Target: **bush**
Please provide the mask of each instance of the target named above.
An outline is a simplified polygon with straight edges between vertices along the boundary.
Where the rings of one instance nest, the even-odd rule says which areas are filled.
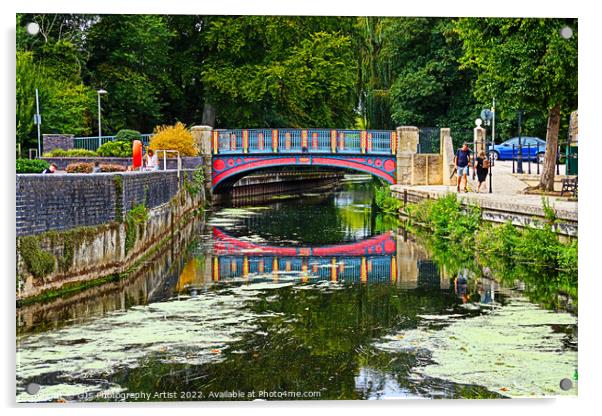
[[[133,130],[127,129],[123,129],[118,131],[118,132],[115,136],[115,141],[120,141],[127,142],[131,144],[134,140],[140,140],[141,142],[142,138],[140,132]]]
[[[44,153],[43,157],[97,157],[97,152],[85,149],[70,149],[66,150],[57,148],[49,152]]]
[[[45,169],[49,168],[49,164],[47,161],[36,159],[16,159],[16,173],[41,173]]]
[[[99,165],[101,172],[122,172],[126,171],[126,168],[120,165],[114,164],[101,164]]]
[[[20,237],[19,251],[27,269],[34,277],[39,278],[43,277],[53,272],[55,268],[55,257],[49,252],[42,249],[38,240],[35,236]]]
[[[106,157],[132,157],[132,143],[125,141],[112,141],[103,144],[98,148],[97,152],[99,156]]]
[[[159,126],[155,128],[154,133],[150,140],[149,147],[154,150],[178,150],[181,156],[195,156],[198,154],[198,150],[195,145],[192,135],[188,129],[182,123],[178,122],[173,126]],[[168,153],[168,156],[174,157],[174,155]],[[162,157],[162,154],[158,155]]]
[[[76,163],[73,163],[69,164],[66,168],[66,172],[69,173],[92,173],[94,167],[94,163],[89,163],[80,162]]]

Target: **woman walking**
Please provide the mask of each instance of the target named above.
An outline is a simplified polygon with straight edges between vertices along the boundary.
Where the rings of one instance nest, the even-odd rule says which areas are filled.
[[[485,152],[481,151],[476,158],[475,166],[478,180],[478,184],[476,192],[479,193],[482,185],[486,180],[487,176],[489,172],[490,165],[489,160],[486,156]]]

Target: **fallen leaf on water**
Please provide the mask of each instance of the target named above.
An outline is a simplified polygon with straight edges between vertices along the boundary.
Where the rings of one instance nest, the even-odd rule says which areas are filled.
[[[503,387],[499,389],[502,391],[508,391],[508,388]]]
[[[213,349],[212,348],[211,353],[217,354],[221,353],[221,350],[217,349]]]

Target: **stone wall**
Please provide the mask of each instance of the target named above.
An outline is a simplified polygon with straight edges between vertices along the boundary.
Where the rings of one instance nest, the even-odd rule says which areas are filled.
[[[134,206],[143,202],[149,208],[156,207],[169,201],[178,191],[186,177],[190,179],[194,171],[183,170],[178,180],[176,171],[137,172],[84,174],[22,174],[16,175],[16,236],[37,234],[53,230],[59,231],[81,226],[92,226],[119,220],[118,215],[124,215]]]
[[[74,135],[70,134],[43,134],[42,143],[42,151],[43,153],[51,151],[58,148],[65,150],[72,149],[74,146]]]
[[[411,181],[411,185],[440,185],[443,181],[442,173],[443,161],[442,155],[438,154],[412,154]]]

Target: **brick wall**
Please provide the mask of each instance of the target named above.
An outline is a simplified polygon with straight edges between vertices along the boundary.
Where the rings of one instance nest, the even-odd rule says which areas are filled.
[[[186,176],[190,178],[194,171],[184,170],[178,182],[177,171],[82,174],[54,174],[50,175],[24,174],[16,175],[16,236],[36,234],[51,230],[64,230],[80,226],[92,226],[114,221],[119,200],[124,215],[135,205],[144,202],[149,209],[167,202],[178,192],[178,187]],[[117,176],[121,177],[121,192],[116,180]]]

